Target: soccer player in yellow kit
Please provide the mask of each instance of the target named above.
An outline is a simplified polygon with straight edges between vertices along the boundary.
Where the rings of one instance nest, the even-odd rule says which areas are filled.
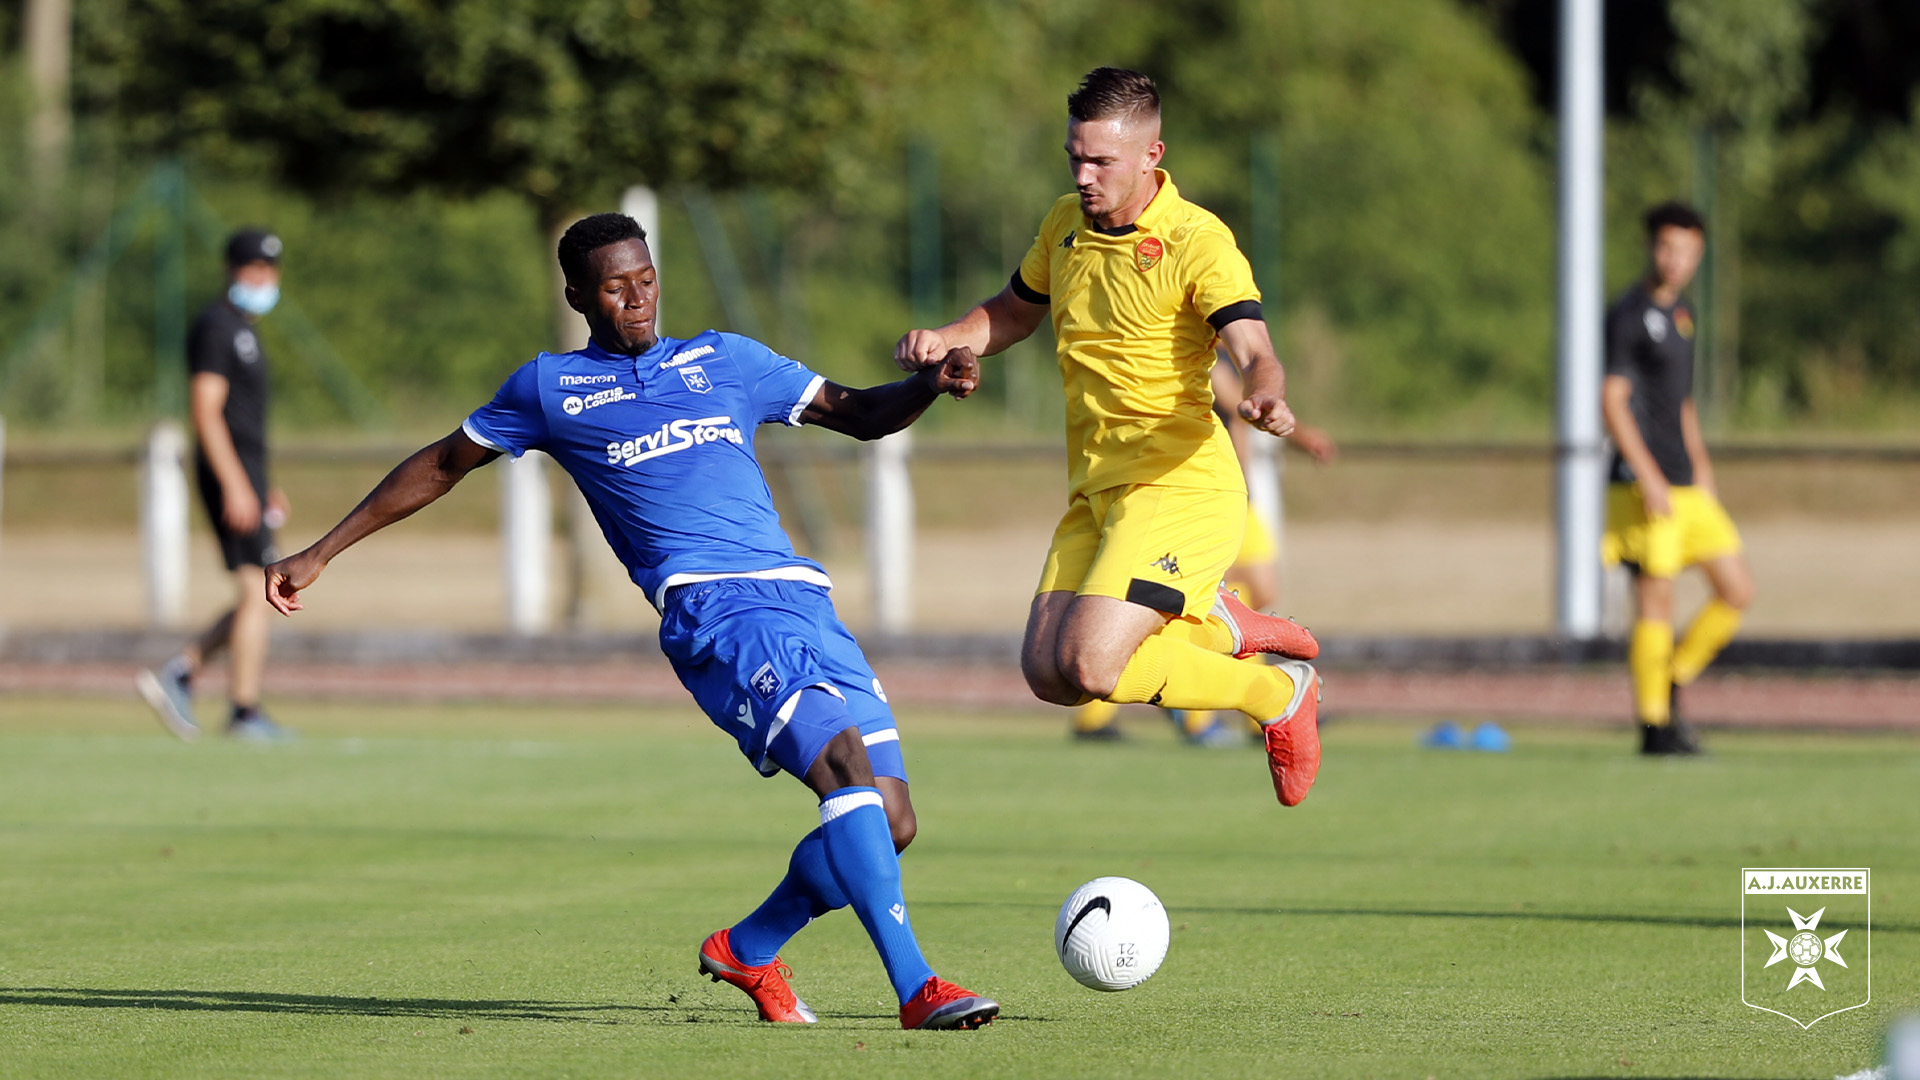
[[[1697,212],[1681,203],[1666,203],[1648,212],[1645,221],[1649,258],[1647,275],[1618,300],[1608,314],[1606,365],[1602,397],[1603,417],[1615,445],[1602,554],[1608,565],[1626,564],[1635,574],[1638,614],[1628,650],[1644,754],[1697,754],[1699,747],[1676,713],[1677,688],[1691,683],[1733,638],[1753,597],[1754,585],[1735,526],[1717,499],[1714,476],[1692,395],[1695,324],[1692,307],[1683,295],[1704,253],[1705,223]],[[1675,645],[1673,629],[1673,579],[1692,565],[1704,569],[1714,594]]]
[[[1241,548],[1226,575],[1226,587],[1253,609],[1265,609],[1280,599],[1279,544],[1250,503]],[[1227,428],[1236,457],[1245,473],[1254,451],[1252,426],[1239,419],[1236,411],[1242,395],[1241,379],[1229,356],[1218,353],[1210,374],[1215,414]],[[1244,744],[1242,734],[1211,710],[1167,710],[1182,739],[1191,745],[1224,749]],[[1113,741],[1122,737],[1118,721],[1119,706],[1103,700],[1093,700],[1075,710],[1071,728],[1074,739],[1085,741]],[[1337,443],[1323,430],[1300,422],[1285,439],[1287,445],[1304,453],[1321,466],[1329,463],[1338,455]],[[1259,724],[1249,721],[1257,738],[1263,737]]]
[[[1047,556],[1026,629],[1021,662],[1029,686],[1041,700],[1072,706],[1094,699],[1189,709],[1238,709],[1263,725],[1275,793],[1289,807],[1303,800],[1317,775],[1319,678],[1309,664],[1318,643],[1288,620],[1254,613],[1219,587],[1240,548],[1247,511],[1246,485],[1226,431],[1214,414],[1209,378],[1216,342],[1224,346],[1244,381],[1239,416],[1269,435],[1286,436],[1295,426],[1249,264],[1217,217],[1182,198],[1161,162],[1159,94],[1150,79],[1136,72],[1100,67],[1069,98],[1066,148],[1077,191],[1056,201],[1009,286],[946,327],[909,331],[896,346],[896,361],[905,369],[924,367],[964,344],[981,356],[996,354],[1030,335],[1051,312],[1065,387],[1070,461],[1070,501]],[[1291,657],[1271,666],[1237,662],[1256,651]]]

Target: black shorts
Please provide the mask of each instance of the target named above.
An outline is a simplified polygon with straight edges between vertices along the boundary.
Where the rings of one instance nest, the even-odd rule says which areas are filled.
[[[231,571],[243,566],[264,567],[279,559],[273,533],[264,523],[250,534],[235,533],[223,520],[224,494],[222,485],[206,461],[196,455],[196,478],[203,505],[207,512],[227,569]],[[267,498],[264,468],[256,468],[254,464],[243,462],[264,511]]]

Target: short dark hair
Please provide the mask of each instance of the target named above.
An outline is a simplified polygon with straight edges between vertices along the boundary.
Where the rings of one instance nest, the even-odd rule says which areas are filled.
[[[1645,234],[1649,240],[1655,238],[1663,227],[1676,227],[1698,232],[1705,236],[1707,223],[1700,213],[1688,204],[1678,201],[1667,201],[1647,211],[1644,218]]]
[[[1083,122],[1123,118],[1133,120],[1148,117],[1158,117],[1160,113],[1160,97],[1152,78],[1135,71],[1111,67],[1099,67],[1088,73],[1067,100],[1069,116]]]
[[[581,282],[590,271],[589,261],[592,252],[606,246],[630,240],[647,241],[646,232],[633,218],[625,214],[612,212],[591,215],[576,221],[566,229],[558,244],[558,260],[564,276],[568,282]]]

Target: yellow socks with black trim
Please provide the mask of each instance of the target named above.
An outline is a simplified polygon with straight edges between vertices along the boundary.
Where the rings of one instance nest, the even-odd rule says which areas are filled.
[[[1671,667],[1671,678],[1674,684],[1684,686],[1694,681],[1735,636],[1743,617],[1742,611],[1716,598],[1708,602],[1687,629],[1673,653]]]
[[[1158,634],[1176,640],[1184,640],[1210,652],[1229,655],[1234,651],[1233,630],[1218,616],[1209,615],[1203,618],[1179,617],[1170,621]]]
[[[1108,701],[1119,703],[1149,703],[1172,709],[1236,709],[1258,720],[1269,720],[1281,714],[1293,697],[1294,686],[1286,674],[1275,667],[1245,663],[1164,633],[1156,633],[1145,640],[1128,661]]]
[[[1115,722],[1120,707],[1110,702],[1096,699],[1080,705],[1075,711],[1073,719],[1073,728],[1076,733],[1087,733],[1104,730]]]
[[[1642,620],[1635,624],[1630,641],[1628,657],[1638,717],[1644,723],[1657,726],[1669,723],[1673,657],[1673,634],[1671,624]]]

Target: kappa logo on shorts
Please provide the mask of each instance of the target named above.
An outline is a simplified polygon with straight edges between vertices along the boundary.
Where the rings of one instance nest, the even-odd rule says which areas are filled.
[[[1153,562],[1153,566],[1172,576],[1178,577],[1182,575],[1176,556],[1170,552]]]
[[[751,678],[749,685],[761,699],[771,701],[780,691],[783,685],[783,679],[769,662],[762,665]]]

